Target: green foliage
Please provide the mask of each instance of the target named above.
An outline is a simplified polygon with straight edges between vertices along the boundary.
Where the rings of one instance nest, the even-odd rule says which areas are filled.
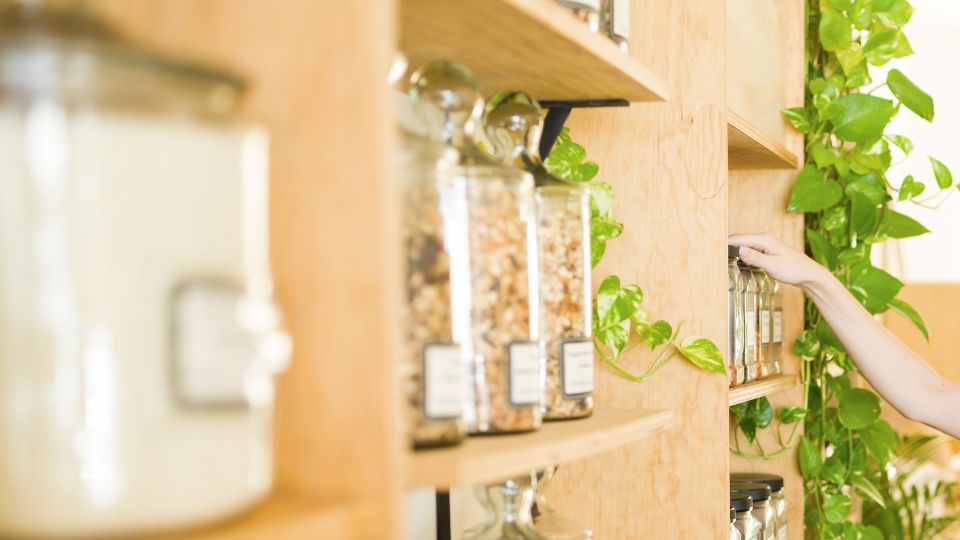
[[[707,338],[690,336],[677,344],[682,321],[675,329],[668,321],[655,319],[642,307],[643,293],[638,285],[623,285],[617,275],[610,275],[601,282],[594,301],[593,320],[593,334],[595,349],[602,360],[619,374],[635,382],[643,382],[653,375],[679,354],[696,366],[707,371],[725,374],[725,363],[719,348]],[[588,184],[591,195],[591,262],[594,267],[600,262],[606,251],[607,242],[620,236],[624,225],[612,215],[615,192],[610,184],[594,180],[600,168],[595,162],[588,161],[585,148],[571,139],[568,128],[564,127],[544,165],[550,173],[565,179]],[[618,362],[620,356],[640,344],[645,344],[655,356],[646,371],[638,375],[623,368]]]
[[[913,53],[903,29],[914,11],[908,0],[808,0],[807,5],[807,66],[805,106],[782,110],[783,117],[806,137],[806,164],[797,177],[788,201],[787,211],[804,213],[807,254],[831,271],[868,311],[875,314],[891,309],[908,319],[927,338],[927,326],[914,308],[897,297],[903,285],[898,279],[872,264],[872,247],[886,240],[913,237],[930,232],[923,224],[889,207],[893,200],[925,206],[933,199],[944,200],[958,186],[946,164],[930,156],[931,175],[922,182],[909,175],[896,185],[887,177],[894,153],[906,156],[914,152],[914,143],[904,136],[886,133],[891,119],[904,110],[931,122],[934,117],[934,100],[902,72],[891,68],[885,80],[867,92],[864,87],[872,83],[871,68]],[[803,407],[783,407],[774,415],[780,423],[765,422],[769,405],[758,401],[730,408],[736,428],[731,450],[748,458],[767,459],[787,451],[795,443],[792,436],[784,440],[779,429],[786,423],[803,424],[804,432],[796,446],[806,494],[804,516],[807,538],[882,539],[930,539],[960,519],[951,497],[955,485],[940,483],[919,486],[908,481],[911,471],[902,455],[920,451],[929,440],[899,437],[890,425],[881,419],[881,402],[876,394],[851,383],[858,370],[838,339],[809,299],[805,307],[805,327],[792,349],[802,359]],[[762,422],[775,432],[781,448],[769,453],[760,445]],[[857,523],[851,512],[853,495],[864,501],[863,523]],[[750,454],[740,449],[740,434],[759,451]],[[884,85],[894,98],[888,99],[872,94]],[[953,508],[935,515],[934,508]]]

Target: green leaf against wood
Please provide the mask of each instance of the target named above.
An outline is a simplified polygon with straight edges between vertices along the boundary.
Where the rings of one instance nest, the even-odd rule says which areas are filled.
[[[928,329],[922,317],[911,305],[904,301],[897,299],[895,299],[889,302],[889,306],[908,320],[919,330],[927,341],[929,341],[929,334]]]
[[[706,338],[694,336],[689,336],[683,340],[678,350],[682,356],[701,369],[715,373],[726,374],[726,368],[723,356],[719,349],[713,342]]]
[[[672,327],[667,321],[661,320],[652,320],[648,312],[642,309],[638,309],[633,318],[634,326],[635,331],[648,346],[652,350],[666,342],[670,339],[673,333]]]
[[[804,107],[784,108],[781,112],[785,119],[789,121],[799,132],[804,133],[809,132],[810,124],[806,109]]]
[[[938,186],[942,189],[950,188],[953,184],[952,172],[941,162],[933,157],[929,157],[931,164]]]
[[[879,234],[893,238],[899,239],[912,237],[924,234],[930,232],[926,227],[914,219],[901,213],[889,209],[884,210],[879,229]]]
[[[813,330],[807,329],[802,332],[794,343],[792,350],[793,353],[807,360],[811,360],[816,357],[820,350],[820,343]]]
[[[858,493],[864,497],[868,498],[881,507],[885,506],[885,502],[883,496],[873,481],[862,475],[854,475],[850,477],[850,483],[857,488]]]
[[[837,493],[828,496],[823,505],[823,513],[824,517],[828,522],[836,524],[842,523],[849,513],[851,506],[851,501],[849,497],[845,495]]]
[[[842,344],[825,320],[821,319],[817,324],[816,329],[816,334],[822,345],[828,346],[839,351],[843,351],[845,350]]]
[[[821,477],[828,482],[838,486],[843,485],[845,481],[846,473],[846,461],[842,460],[840,452],[836,452],[825,459],[821,472]]]
[[[818,32],[820,38],[821,46],[828,51],[833,51],[848,47],[852,41],[852,34],[850,24],[841,11],[827,7],[824,7],[821,11],[821,17]]]
[[[932,122],[934,115],[934,103],[932,97],[918,87],[898,69],[892,69],[888,72],[887,79],[887,85],[896,98],[905,106],[922,118]]]
[[[880,208],[868,198],[859,192],[850,192],[849,196],[851,203],[851,207],[850,224],[851,234],[855,234],[861,240],[869,237],[875,232],[880,221]]]
[[[874,141],[880,138],[895,111],[892,101],[885,99],[865,94],[850,94],[840,98],[832,104],[829,113],[829,118],[834,128],[834,134],[847,141],[865,143]]]
[[[837,268],[837,253],[836,249],[824,235],[814,229],[806,228],[806,234],[807,240],[811,246],[811,250],[814,260],[832,271]]]
[[[883,182],[873,173],[867,173],[865,174],[851,174],[844,177],[845,187],[845,192],[849,195],[852,193],[858,193],[864,196],[873,204],[877,205],[892,200]]]
[[[785,424],[790,424],[795,423],[805,418],[808,411],[806,408],[797,406],[786,406],[788,407],[783,407],[778,410],[778,417],[780,421]]]
[[[807,164],[797,177],[791,192],[787,210],[791,212],[816,212],[827,208],[839,202],[843,197],[843,188],[836,182],[828,179],[822,171],[817,169],[813,164]]]
[[[611,214],[614,197],[614,190],[611,184],[604,182],[591,182],[589,185],[591,196],[591,215],[594,217],[605,217]]]
[[[925,191],[925,186],[923,183],[915,181],[913,175],[908,175],[903,181],[898,191],[898,201],[904,201],[921,195]]]
[[[852,430],[857,430],[865,428],[875,422],[879,417],[881,410],[880,401],[876,394],[861,388],[853,388],[839,395],[838,419],[843,426]]]
[[[903,286],[902,282],[883,270],[872,266],[868,260],[850,269],[848,287],[851,292],[871,313],[880,313],[886,309],[890,301],[892,301]]]

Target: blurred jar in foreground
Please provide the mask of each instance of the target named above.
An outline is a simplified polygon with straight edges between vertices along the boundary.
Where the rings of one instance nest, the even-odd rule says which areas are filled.
[[[244,82],[221,71],[165,57],[130,45],[88,13],[78,10],[47,11],[30,4],[0,3],[0,438],[0,537],[94,537],[188,526],[228,516],[249,507],[268,492],[271,484],[271,422],[274,375],[285,367],[290,346],[273,301],[268,256],[268,157],[266,132],[241,122],[235,113]]]

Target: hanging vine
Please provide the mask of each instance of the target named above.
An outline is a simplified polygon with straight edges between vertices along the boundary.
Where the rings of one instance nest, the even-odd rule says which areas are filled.
[[[916,309],[896,297],[904,284],[870,262],[873,248],[886,240],[913,237],[930,231],[917,221],[889,207],[893,200],[937,208],[957,187],[949,170],[940,160],[930,157],[932,183],[938,191],[925,197],[926,184],[908,176],[898,180],[887,175],[894,156],[904,157],[913,151],[913,143],[904,136],[886,132],[890,120],[904,108],[928,121],[934,120],[934,100],[896,68],[888,70],[885,81],[873,81],[871,68],[914,53],[903,30],[914,10],[907,0],[808,0],[807,9],[807,64],[805,106],[783,110],[784,117],[805,136],[806,162],[793,187],[786,210],[805,213],[805,251],[819,263],[828,268],[873,315],[892,309],[907,318],[927,338],[928,330]],[[785,452],[799,442],[799,466],[804,479],[806,537],[855,539],[928,538],[932,536],[910,534],[915,511],[930,511],[931,505],[921,506],[891,491],[904,486],[888,476],[888,465],[909,439],[901,438],[881,416],[881,401],[873,391],[853,386],[851,379],[857,368],[809,298],[805,303],[804,329],[792,349],[802,360],[803,406],[778,410],[778,449],[768,453],[758,442],[755,432],[772,424],[773,412],[765,399],[730,408],[736,425],[731,451],[751,459],[769,459]],[[850,519],[853,494],[864,500],[864,521],[858,524]],[[779,434],[782,424],[792,424],[794,432],[786,438]],[[882,87],[888,89],[891,99],[875,95]],[[802,419],[806,431],[798,438],[796,427]],[[741,449],[740,438],[745,438],[753,451]],[[950,491],[941,489],[934,495],[945,498]]]

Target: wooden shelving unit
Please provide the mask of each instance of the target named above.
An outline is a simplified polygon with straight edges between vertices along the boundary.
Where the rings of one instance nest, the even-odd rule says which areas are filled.
[[[768,396],[791,389],[798,385],[799,381],[796,375],[779,375],[753,382],[730,389],[729,396],[729,405],[734,405],[762,397]]]
[[[252,511],[228,521],[192,531],[188,531],[171,536],[162,535],[149,537],[143,540],[261,540],[265,538],[305,539],[310,538],[337,539],[360,538],[366,522],[375,517],[371,507],[360,504],[339,503],[331,505],[311,502],[307,499],[295,498],[273,497]]]
[[[504,435],[471,438],[459,447],[416,452],[411,456],[409,486],[429,485],[444,488],[487,483],[553,464],[561,464],[586,457],[649,437],[670,427],[673,423],[674,415],[667,410],[600,410],[587,419],[547,423],[539,431],[526,434]]]
[[[402,0],[397,3],[401,18],[401,46],[413,66],[440,59],[449,59],[464,63],[475,73],[485,91],[492,92],[505,89],[521,89],[542,100],[621,98],[634,102],[667,100],[668,94],[666,82],[651,69],[621,51],[608,39],[590,31],[585,23],[574,18],[568,10],[551,0],[464,0],[460,1]]]
[[[732,111],[727,110],[728,166],[730,170],[747,169],[795,169],[799,167],[801,162],[799,156],[789,150],[783,145],[765,134],[743,117]]]

